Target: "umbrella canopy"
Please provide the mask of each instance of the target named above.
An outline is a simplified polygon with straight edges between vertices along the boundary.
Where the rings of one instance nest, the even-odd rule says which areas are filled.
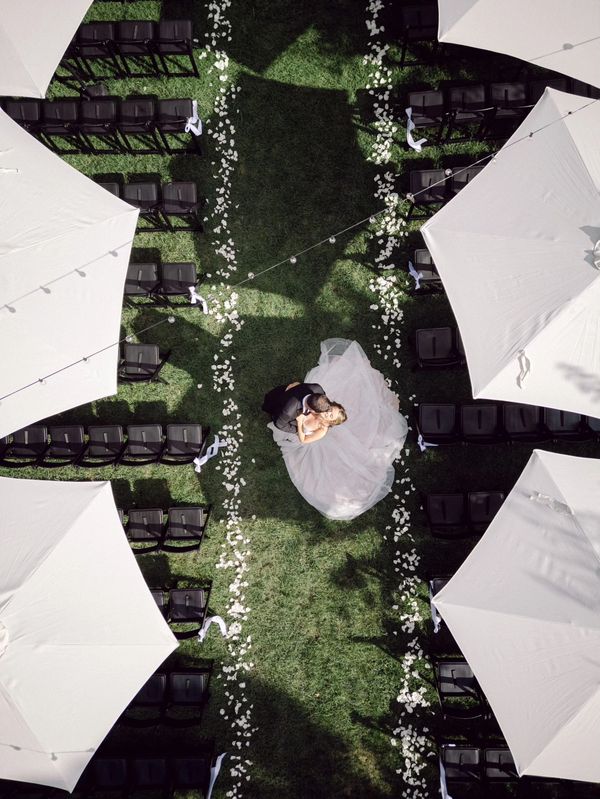
[[[44,97],[49,83],[76,30],[91,4],[92,0],[53,0],[47,3],[36,0],[0,0],[0,95],[9,96]]]
[[[455,575],[433,600],[477,677],[511,749],[519,774],[524,774],[600,782],[596,735],[600,717],[600,461],[534,450],[526,468],[480,542]]]
[[[600,417],[600,251],[600,152],[596,135],[600,124],[600,102],[547,89],[527,118],[487,167],[421,229],[441,276],[459,325],[466,353],[474,396],[547,406]]]
[[[139,212],[75,170],[13,122],[4,112],[0,113],[0,277],[0,436],[55,413],[116,392],[118,348],[109,346],[120,339],[120,325],[124,283]],[[28,389],[17,390],[105,347],[111,348]]]
[[[444,0],[439,0],[439,26],[438,37],[441,42],[461,44],[510,55],[567,75],[593,85],[600,86],[600,6],[596,0],[574,0],[568,4],[560,0]]]
[[[129,702],[177,644],[146,585],[125,537],[108,482],[73,483],[0,478],[1,535],[0,584],[0,778],[46,784],[71,791],[94,752]]]

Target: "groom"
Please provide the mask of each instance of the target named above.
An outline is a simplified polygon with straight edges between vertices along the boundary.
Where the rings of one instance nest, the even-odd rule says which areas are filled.
[[[297,417],[301,414],[305,414],[311,411],[315,413],[322,413],[330,410],[330,402],[321,386],[315,383],[302,383],[297,382],[284,386],[279,386],[266,393],[262,409],[271,415],[273,423],[284,432],[297,433]]]

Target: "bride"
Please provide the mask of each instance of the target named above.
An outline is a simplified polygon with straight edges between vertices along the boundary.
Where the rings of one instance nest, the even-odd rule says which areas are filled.
[[[318,365],[306,375],[305,382],[322,384],[327,396],[338,399],[326,413],[307,413],[298,417],[298,434],[289,433],[269,424],[274,439],[280,447],[290,478],[303,497],[323,515],[335,520],[350,520],[372,507],[390,492],[395,477],[393,461],[399,456],[407,434],[407,424],[399,409],[398,399],[388,388],[381,373],[372,368],[362,348],[357,342],[343,339],[329,339],[321,343],[321,354]]]

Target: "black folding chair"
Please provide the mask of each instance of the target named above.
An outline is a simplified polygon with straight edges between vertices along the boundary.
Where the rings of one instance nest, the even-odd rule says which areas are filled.
[[[478,166],[458,167],[454,167],[450,179],[450,193],[453,197],[466,186],[483,171],[484,167],[482,164]]]
[[[468,84],[457,86],[451,86],[446,89],[449,114],[449,120],[446,132],[446,141],[478,140],[485,132],[487,122],[494,109],[487,98],[485,85],[481,84]],[[452,135],[458,130],[458,136]]]
[[[415,333],[415,344],[417,363],[419,368],[445,368],[461,365],[461,359],[455,345],[455,335],[453,327],[419,328]]]
[[[408,105],[412,110],[412,120],[417,130],[420,128],[431,129],[434,133],[434,142],[439,143],[443,136],[443,131],[448,118],[443,92],[435,90],[424,90],[422,91],[413,91],[408,94]]]
[[[192,153],[201,154],[199,137],[193,133],[185,131],[186,124],[193,114],[193,104],[191,98],[165,99],[159,100],[157,110],[157,130],[162,140],[166,152],[170,154],[181,153]]]
[[[115,46],[122,63],[123,70],[128,77],[158,77],[160,73],[159,67],[154,52],[154,42],[156,35],[155,23],[149,20],[125,20],[118,22],[116,29],[116,37]]]
[[[105,77],[124,77],[125,74],[117,56],[116,35],[114,22],[93,22],[80,25],[76,36],[74,57],[78,70],[82,76],[93,79],[99,77],[95,70],[94,65],[99,62],[109,64],[111,71]]]
[[[457,783],[467,783],[480,785],[482,781],[482,753],[479,747],[465,745],[443,744],[440,748],[440,764],[444,769],[446,782],[450,785]]]
[[[443,205],[449,199],[448,188],[448,179],[444,169],[428,169],[426,170],[411,170],[409,174],[410,192],[408,196],[411,203],[407,216],[407,220],[414,218],[422,218],[428,216]]]
[[[78,466],[92,467],[116,465],[119,461],[125,447],[123,429],[121,425],[92,425],[87,428],[88,436],[88,442],[83,454],[78,462]]]
[[[473,534],[482,536],[502,505],[505,499],[505,493],[500,491],[478,491],[467,493],[467,502],[469,526]]]
[[[208,700],[208,692],[211,673],[210,669],[188,669],[172,671],[168,677],[168,703],[164,721],[172,727],[185,727],[199,724],[202,719],[202,714]]]
[[[464,493],[460,492],[446,493],[436,493],[427,494],[425,500],[425,510],[431,534],[436,538],[449,539],[455,539],[468,536],[472,533],[469,528]]]
[[[40,465],[49,446],[48,437],[48,431],[46,425],[32,425],[13,433],[2,455],[1,465],[13,468],[20,468],[29,466]]]
[[[156,106],[155,101],[150,97],[145,96],[139,97],[132,96],[120,102],[117,128],[127,150],[130,154],[162,154],[164,150],[162,142],[157,133]]]
[[[483,749],[483,775],[486,781],[493,783],[500,783],[515,782],[519,780],[519,776],[510,750],[506,747],[492,747]]]
[[[161,424],[147,424],[145,425],[128,425],[127,430],[127,443],[121,456],[120,462],[124,465],[146,465],[158,462],[165,445],[165,441]]]
[[[118,103],[117,98],[106,96],[101,96],[80,101],[80,118],[79,131],[88,151],[93,154],[116,154],[123,153],[126,147],[119,135],[117,124],[118,120]]]
[[[50,426],[49,430],[50,444],[45,454],[42,465],[49,468],[54,467],[60,467],[69,464],[75,464],[84,452],[85,448],[85,433],[83,425],[69,425],[65,426]]]
[[[430,62],[435,56],[438,49],[437,29],[438,23],[438,15],[437,4],[429,3],[394,7],[394,13],[400,16],[400,39],[401,49],[400,62],[401,66],[415,65]],[[408,50],[410,46],[423,42],[431,42],[431,49],[424,60],[417,58],[407,61]]]
[[[144,727],[155,726],[162,721],[167,705],[167,674],[163,672],[155,672],[148,680],[136,695],[118,721],[124,725],[134,727]]]
[[[166,444],[159,462],[169,465],[178,465],[192,463],[196,457],[201,457],[208,445],[209,428],[204,428],[199,424],[168,424],[166,434]]]
[[[125,283],[124,297],[128,300],[134,300],[142,298],[151,300],[159,284],[158,267],[157,263],[134,263],[130,262],[128,268]]]
[[[169,20],[163,19],[158,23],[158,29],[154,43],[154,48],[157,54],[165,74],[172,76],[187,77],[200,77],[195,60],[193,50],[193,34],[192,21],[188,19]],[[189,67],[184,66],[186,58],[189,60]]]
[[[198,214],[204,202],[198,198],[196,183],[189,181],[179,181],[163,184],[162,189],[162,202],[160,206],[160,210],[166,222],[168,228],[170,232],[185,231],[202,231],[203,227]]]
[[[414,251],[413,258],[413,266],[416,272],[420,273],[419,282],[419,289],[416,285],[409,290],[411,294],[443,292],[443,285],[439,274],[436,268],[431,254],[427,248],[421,248]]]
[[[434,663],[436,685],[444,719],[452,718],[461,720],[482,718],[489,712],[482,694],[471,668],[465,660],[441,660]]]
[[[167,758],[159,756],[135,756],[129,762],[129,776],[131,788],[133,795],[138,796],[141,792],[152,791],[157,795],[167,799],[172,796],[170,771]]]
[[[42,111],[42,103],[39,99],[31,98],[20,98],[16,99],[6,99],[3,104],[4,110],[14,121],[34,136],[39,137],[41,133]]]
[[[195,637],[202,627],[207,611],[210,589],[198,588],[190,589],[186,588],[182,589],[177,588],[169,590],[169,603],[168,620],[173,629],[174,635],[179,639]],[[180,630],[178,626],[182,624],[187,627],[192,622],[196,626],[191,630]]]
[[[581,443],[590,441],[592,438],[592,432],[585,419],[581,414],[554,409],[546,408],[542,408],[542,423],[548,431],[551,438],[554,442],[564,441],[574,443]]]
[[[162,352],[156,344],[136,344],[125,342],[122,346],[122,356],[118,371],[118,379],[124,382],[165,382],[160,376],[161,371],[170,356],[171,351]]]
[[[138,227],[138,232],[160,232],[166,230],[166,223],[160,211],[160,185],[154,181],[124,183],[121,192],[122,199],[140,210],[139,219],[144,223]]]
[[[165,263],[160,266],[160,278],[156,290],[156,295],[165,305],[174,305],[168,298],[178,296],[190,298],[190,287],[196,287],[198,283],[198,277],[195,264],[190,262],[183,263]]]
[[[418,408],[417,419],[418,430],[425,442],[440,445],[446,445],[458,443],[460,436],[458,420],[457,407],[454,403],[421,403]]]
[[[202,542],[212,506],[191,506],[189,507],[169,507],[167,526],[163,546],[163,551],[177,552],[198,551]]]
[[[80,109],[80,100],[70,98],[59,100],[44,100],[42,104],[42,119],[40,127],[41,138],[56,154],[75,154],[90,151],[79,131]]]
[[[464,403],[460,406],[461,428],[461,436],[464,443],[477,444],[488,444],[506,441],[501,422],[501,406],[495,403],[479,402]]]
[[[212,762],[212,758],[208,755],[192,755],[175,757],[170,759],[171,775],[173,788],[177,791],[193,791],[200,792],[204,798],[207,794]]]
[[[142,544],[145,546],[131,547],[135,555],[144,554],[158,550],[160,548],[164,534],[164,525],[163,510],[159,508],[150,508],[148,509],[130,509],[128,515],[128,520],[126,530],[128,540],[133,544]]]
[[[511,443],[541,443],[547,441],[550,436],[548,430],[543,426],[541,408],[536,406],[514,403],[505,403],[503,407],[503,427]]]

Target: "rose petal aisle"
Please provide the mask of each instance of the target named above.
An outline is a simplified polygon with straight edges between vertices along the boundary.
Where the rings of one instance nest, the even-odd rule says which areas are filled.
[[[396,602],[392,608],[398,613],[399,631],[394,631],[395,636],[401,635],[407,649],[401,657],[403,677],[396,696],[398,717],[390,742],[399,752],[401,762],[397,770],[402,786],[401,796],[413,799],[428,799],[433,793],[424,773],[433,750],[428,727],[415,719],[415,710],[426,711],[432,706],[429,700],[430,689],[424,678],[428,667],[424,657],[421,639],[424,618],[424,604],[420,597],[422,581],[416,574],[421,559],[414,544],[416,539],[411,531],[411,509],[415,504],[413,495],[416,489],[411,479],[410,461],[415,449],[406,448],[397,471],[394,500],[390,523],[385,528],[384,539],[395,544],[394,571],[397,579]],[[386,211],[372,227],[371,238],[377,245],[375,264],[381,270],[394,270],[401,265],[396,261],[400,240],[407,234],[401,212],[401,204],[395,188],[397,179],[393,162],[393,149],[399,126],[390,97],[393,87],[393,74],[387,58],[389,47],[379,36],[386,30],[381,20],[382,12],[391,6],[383,0],[370,0],[366,8],[366,26],[369,33],[369,49],[364,61],[370,68],[369,82],[366,87],[371,97],[376,133],[369,159],[380,168],[375,176],[374,199],[385,205]],[[370,281],[370,288],[376,298],[370,309],[380,314],[379,321],[372,326],[378,332],[378,341],[374,346],[375,351],[391,368],[389,374],[400,374],[403,316],[402,305],[403,289],[395,272],[384,272]],[[397,391],[406,408],[407,399],[402,396],[403,386],[388,377],[387,383]]]

